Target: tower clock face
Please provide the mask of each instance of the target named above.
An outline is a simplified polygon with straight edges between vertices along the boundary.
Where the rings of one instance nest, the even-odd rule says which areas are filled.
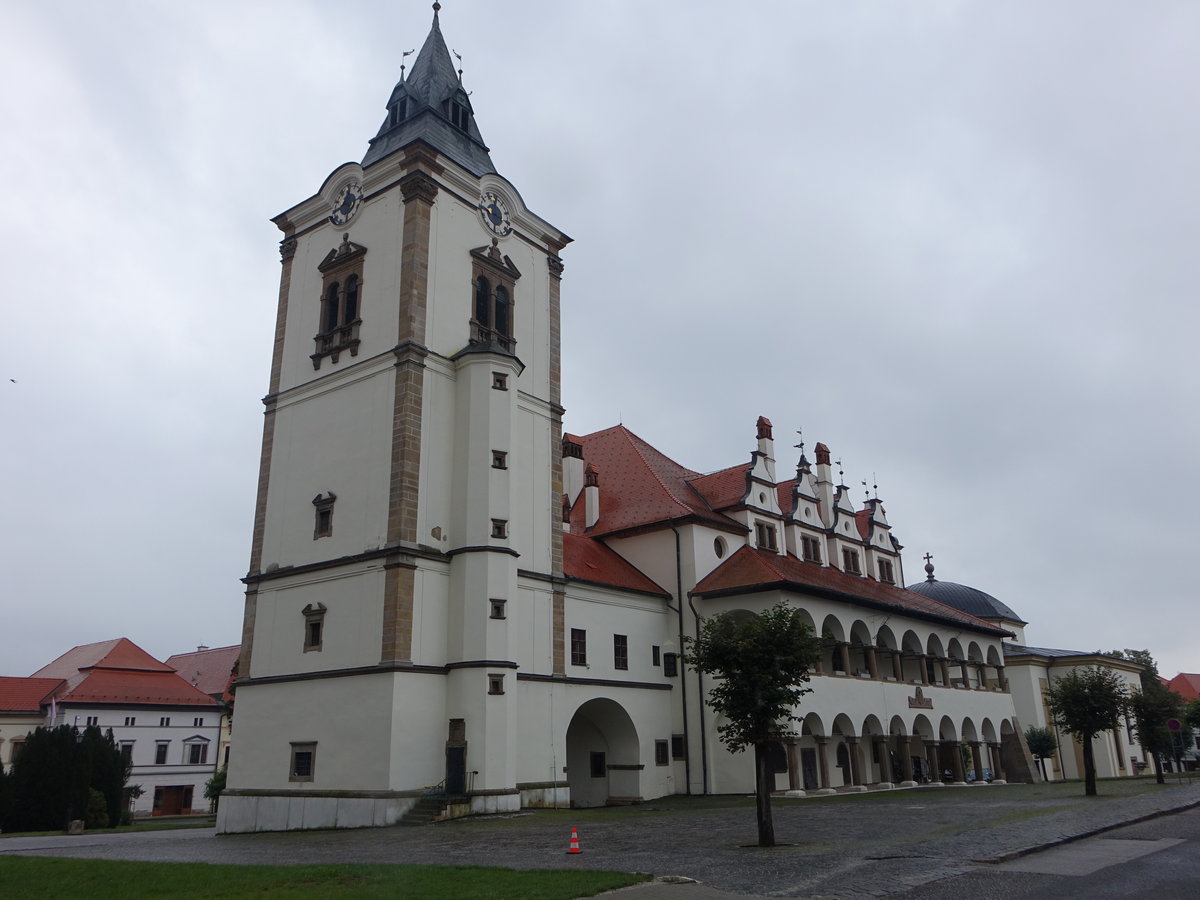
[[[512,229],[510,214],[504,201],[493,192],[486,192],[481,195],[479,202],[479,209],[484,226],[493,233],[500,236],[504,236],[510,233]]]
[[[339,191],[333,203],[330,220],[335,225],[341,226],[348,223],[358,210],[363,194],[362,186],[356,182],[350,182]]]

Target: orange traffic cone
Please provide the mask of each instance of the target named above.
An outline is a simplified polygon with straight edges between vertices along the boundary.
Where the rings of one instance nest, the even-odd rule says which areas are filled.
[[[571,827],[571,835],[569,848],[567,852],[569,854],[577,854],[582,852],[577,832],[575,827]]]

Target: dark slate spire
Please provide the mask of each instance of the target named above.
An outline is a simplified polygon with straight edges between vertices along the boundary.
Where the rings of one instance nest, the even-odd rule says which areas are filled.
[[[440,4],[434,2],[434,16],[431,30],[408,76],[397,83],[388,102],[388,115],[361,163],[365,167],[418,140],[423,141],[478,176],[495,171],[475,121],[468,96],[461,83],[440,30],[438,15]]]

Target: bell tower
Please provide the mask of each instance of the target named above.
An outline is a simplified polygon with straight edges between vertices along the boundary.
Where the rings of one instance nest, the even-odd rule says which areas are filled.
[[[544,678],[563,671],[562,495],[559,324],[560,252],[571,239],[528,209],[516,188],[495,172],[468,96],[442,37],[436,2],[432,26],[411,70],[388,96],[385,119],[361,160],[336,167],[314,195],[280,214],[282,273],[264,429],[236,699],[238,731],[218,828],[229,831],[391,824],[433,785],[477,812],[519,807],[517,734],[526,706],[538,704],[538,680],[518,681],[525,670]]]

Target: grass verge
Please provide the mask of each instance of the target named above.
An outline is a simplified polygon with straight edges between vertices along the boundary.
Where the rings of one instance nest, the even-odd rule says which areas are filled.
[[[558,900],[581,898],[648,880],[648,875],[607,871],[575,870],[516,871],[511,869],[449,866],[383,865],[253,866],[194,863],[165,863],[7,856],[0,858],[0,895],[29,900],[84,897],[92,900],[139,900],[143,898],[260,898],[268,893],[271,898],[404,898],[414,900]]]

